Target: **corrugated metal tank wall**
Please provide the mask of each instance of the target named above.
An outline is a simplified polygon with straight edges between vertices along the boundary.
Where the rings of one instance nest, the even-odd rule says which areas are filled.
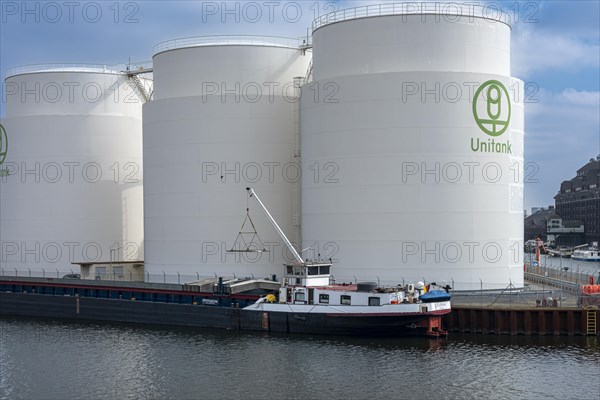
[[[126,76],[120,72],[93,67],[58,67],[54,68],[23,68],[6,78],[6,118],[3,122],[10,144],[5,162],[0,166],[0,235],[2,255],[0,263],[5,273],[31,273],[38,275],[44,271],[48,276],[79,269],[71,262],[108,261],[112,258],[132,260],[143,259],[142,125],[141,119],[142,101]]]
[[[283,244],[253,200],[248,201],[245,189],[249,185],[256,190],[286,234],[292,237],[293,183],[296,172],[294,155],[295,107],[294,77],[305,75],[311,56],[288,41],[275,38],[205,38],[175,41],[158,45],[153,59],[155,89],[154,100],[144,106],[144,131],[146,268],[151,280],[176,280],[215,275],[240,276],[280,274],[284,257]],[[227,253],[234,245],[248,206],[260,238],[270,253]],[[251,234],[245,240],[252,242]]]
[[[504,21],[463,15],[404,15],[400,13],[352,19],[352,13],[330,15],[314,22],[314,81],[303,88],[301,115],[303,181],[302,186],[302,223],[303,247],[312,247],[324,258],[332,257],[337,263],[334,273],[337,280],[366,279],[398,284],[402,279],[447,282],[459,289],[499,288],[523,285],[523,99],[522,82],[510,78],[510,28]],[[500,133],[507,119],[509,128]],[[319,88],[322,96],[312,95]]]

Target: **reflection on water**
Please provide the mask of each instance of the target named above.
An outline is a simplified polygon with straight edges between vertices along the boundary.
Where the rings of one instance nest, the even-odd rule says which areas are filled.
[[[422,338],[379,339],[293,335],[274,335],[193,329],[144,327],[96,323],[53,322],[11,318],[0,320],[0,399],[75,398],[229,399],[233,398],[266,399],[308,398],[313,399],[364,399],[378,397],[397,399],[431,396],[458,399],[480,398],[489,399],[594,399],[600,392],[600,347],[596,337],[543,337],[452,335],[447,341]]]

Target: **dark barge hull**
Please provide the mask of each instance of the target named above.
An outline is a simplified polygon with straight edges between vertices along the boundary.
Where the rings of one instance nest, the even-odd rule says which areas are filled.
[[[0,315],[103,321],[180,326],[291,333],[347,335],[387,336],[406,335],[422,335],[427,333],[428,322],[433,316],[385,316],[363,317],[341,317],[316,314],[249,311],[242,308],[150,302],[79,297],[38,295],[17,293],[0,293]]]
[[[421,335],[438,336],[443,333],[441,329],[441,316],[402,314],[387,316],[351,316],[335,315],[244,310],[228,296],[219,298],[230,302],[229,306],[171,303],[156,301],[144,301],[121,298],[102,298],[73,295],[56,295],[0,290],[0,315],[117,322],[179,326],[290,333],[346,335],[393,336],[406,335]],[[15,288],[13,281],[11,288]]]

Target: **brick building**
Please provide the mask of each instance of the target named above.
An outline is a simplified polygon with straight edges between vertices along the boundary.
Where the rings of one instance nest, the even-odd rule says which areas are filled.
[[[577,175],[573,179],[562,182],[559,193],[555,197],[555,208],[554,212],[559,215],[562,219],[571,221],[578,220],[583,222],[585,226],[585,239],[587,243],[600,242],[600,154],[596,159],[592,159],[577,171]]]

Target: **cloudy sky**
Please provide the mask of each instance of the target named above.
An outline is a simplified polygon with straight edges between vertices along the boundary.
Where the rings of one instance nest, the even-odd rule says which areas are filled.
[[[21,65],[47,63],[74,63],[113,64],[151,59],[153,46],[161,41],[182,37],[225,34],[248,34],[298,37],[304,35],[315,17],[338,9],[386,2],[342,1],[258,1],[254,2],[190,1],[12,1],[0,0],[0,72],[3,82],[7,69]],[[512,75],[527,82],[525,158],[527,179],[525,194],[525,208],[551,205],[561,181],[573,177],[577,168],[600,153],[600,9],[598,1],[510,1],[489,2],[492,7],[500,6],[512,19]],[[0,116],[5,114],[3,95]]]

